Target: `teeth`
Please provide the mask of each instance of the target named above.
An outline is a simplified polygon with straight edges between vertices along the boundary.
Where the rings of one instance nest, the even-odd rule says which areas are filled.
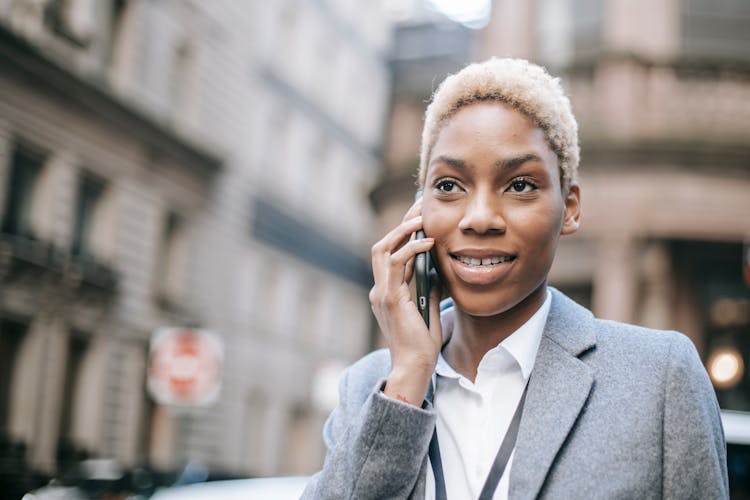
[[[480,259],[478,258],[465,257],[461,256],[456,256],[456,259],[465,264],[471,266],[481,266],[493,265],[512,260],[512,257],[506,256],[501,257],[499,256]]]

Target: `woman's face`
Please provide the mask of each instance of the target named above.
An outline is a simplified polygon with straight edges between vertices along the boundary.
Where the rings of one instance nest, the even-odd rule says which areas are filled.
[[[574,183],[566,194],[562,192],[557,157],[549,146],[542,130],[534,125],[525,115],[500,102],[484,101],[464,106],[445,124],[439,133],[429,158],[423,197],[423,214],[425,235],[436,239],[433,252],[443,282],[458,308],[471,315],[484,317],[503,314],[516,308],[528,307],[530,316],[543,299],[544,287],[560,235],[574,232],[579,224],[579,188]]]

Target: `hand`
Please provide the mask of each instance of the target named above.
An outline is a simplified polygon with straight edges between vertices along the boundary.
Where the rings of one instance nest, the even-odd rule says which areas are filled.
[[[430,328],[428,329],[418,310],[409,287],[412,278],[416,254],[430,250],[434,244],[434,239],[427,237],[418,241],[413,238],[413,233],[422,228],[421,200],[417,200],[405,215],[401,223],[372,247],[372,264],[375,283],[369,295],[373,311],[390,349],[392,366],[384,391],[386,395],[417,406],[421,406],[442,345],[442,335],[439,310],[440,291],[438,286],[432,288],[430,295]]]

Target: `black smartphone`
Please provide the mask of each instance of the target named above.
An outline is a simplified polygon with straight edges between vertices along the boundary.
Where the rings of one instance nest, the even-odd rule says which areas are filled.
[[[416,284],[416,303],[419,311],[428,327],[429,327],[429,307],[430,277],[431,259],[429,251],[416,254],[414,268]],[[425,237],[424,230],[420,230],[415,233],[415,239],[421,239]],[[421,197],[421,191],[416,193],[416,198]]]

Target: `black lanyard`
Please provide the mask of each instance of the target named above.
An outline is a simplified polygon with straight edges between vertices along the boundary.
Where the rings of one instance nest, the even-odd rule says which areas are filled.
[[[506,467],[508,461],[515,445],[528,386],[528,380],[507,431],[497,453],[480,494],[479,500],[491,500]],[[447,497],[437,434],[437,429],[435,429],[429,447],[429,456],[435,479],[435,488],[436,500],[447,500]]]

